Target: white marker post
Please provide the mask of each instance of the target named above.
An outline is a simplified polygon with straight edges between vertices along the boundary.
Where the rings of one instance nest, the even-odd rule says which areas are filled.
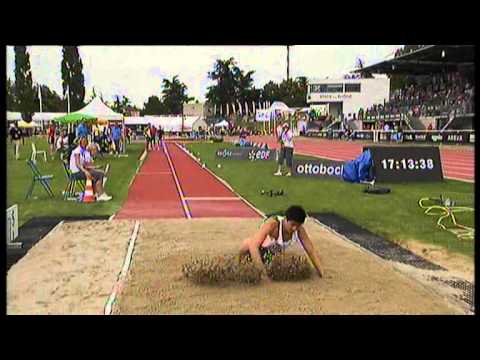
[[[18,206],[15,204],[6,210],[6,236],[7,248],[22,248],[22,243],[15,241],[18,236]]]

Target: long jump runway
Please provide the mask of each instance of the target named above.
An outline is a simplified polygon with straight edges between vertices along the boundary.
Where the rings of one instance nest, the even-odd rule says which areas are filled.
[[[115,217],[117,219],[150,219],[173,218],[210,218],[220,217],[257,218],[262,216],[207,170],[202,168],[178,143],[165,143],[161,150],[149,152],[146,162],[141,168],[130,188],[127,200],[123,207]]]
[[[367,144],[362,144],[344,141],[335,140],[298,138],[295,141],[295,152],[301,155],[311,156],[340,161],[346,161],[354,159],[362,153],[363,147]],[[440,153],[443,169],[444,176],[447,178],[470,182],[474,182],[475,165],[474,150],[462,148],[458,149],[451,149],[441,148]],[[267,143],[269,147],[274,148],[278,145],[272,136],[253,136],[251,141],[262,143]]]

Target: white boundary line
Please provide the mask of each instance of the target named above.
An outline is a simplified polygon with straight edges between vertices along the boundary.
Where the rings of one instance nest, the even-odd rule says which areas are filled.
[[[172,173],[170,172],[145,172],[141,173],[138,173],[138,175],[172,175]]]
[[[59,228],[64,222],[64,220],[61,220],[58,224],[54,226],[54,228],[47,233],[42,239],[47,238],[45,237],[49,236],[57,230],[57,228]]]
[[[113,305],[116,300],[117,296],[121,290],[129,268],[131,264],[132,257],[136,239],[138,235],[139,225],[140,227],[140,222],[136,219],[132,235],[130,238],[129,244],[127,252],[122,269],[114,286],[111,295],[110,295],[104,308],[104,315],[112,315]]]
[[[142,166],[145,159],[147,155],[147,151],[145,149],[144,151],[140,157],[140,161],[135,172],[134,176],[132,176],[132,178],[129,183],[129,187],[128,185],[129,189],[134,180],[136,176],[139,172],[140,167]]]
[[[266,217],[265,213],[264,213],[258,209],[249,202],[239,194],[224,180],[218,176],[209,169],[206,167],[204,168],[202,167],[203,170],[205,170],[213,176],[221,183],[225,186],[233,193],[251,208],[257,213],[264,218]],[[201,166],[197,158],[196,158],[190,153],[185,149],[182,147],[177,143],[174,144],[178,147],[194,160],[199,166]]]
[[[185,197],[181,187],[172,161],[166,144],[164,142],[163,147],[164,151],[170,166],[179,195],[181,199],[182,205],[187,219],[191,219],[192,217],[191,212],[185,199]]]
[[[444,176],[445,179],[460,181],[470,183],[475,183],[475,182],[474,178],[473,180],[467,179],[462,179],[454,177],[450,177]]]
[[[190,201],[241,201],[241,199],[237,197],[186,197],[185,200]]]
[[[140,161],[136,169],[135,173],[132,177],[129,183],[128,188],[128,190],[131,186],[135,178],[138,173],[141,166],[142,166],[147,154],[146,150],[144,150],[144,151],[140,157],[139,159]],[[116,213],[114,213],[109,219],[109,221],[113,220],[113,219],[116,215]],[[121,208],[120,209],[121,211]]]

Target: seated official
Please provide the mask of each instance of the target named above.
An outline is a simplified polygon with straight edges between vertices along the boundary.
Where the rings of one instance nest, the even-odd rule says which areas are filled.
[[[96,168],[93,163],[92,155],[87,147],[88,142],[86,137],[82,137],[79,141],[79,145],[73,150],[70,159],[71,178],[78,180],[82,180],[91,179],[93,182],[95,194],[97,198],[97,201],[108,201],[112,199],[112,197],[106,194],[103,188],[103,183],[104,173]]]

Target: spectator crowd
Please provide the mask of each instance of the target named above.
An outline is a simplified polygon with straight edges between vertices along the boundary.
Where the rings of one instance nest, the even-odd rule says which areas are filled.
[[[391,95],[389,101],[383,104],[378,104],[366,109],[360,109],[357,117],[361,120],[365,120],[371,117],[377,117],[381,119],[393,117],[398,117],[402,114],[407,114],[414,117],[427,116],[446,116],[471,114],[474,113],[474,86],[467,77],[462,75],[458,72],[423,77],[411,78],[407,85],[403,88],[395,90]]]

